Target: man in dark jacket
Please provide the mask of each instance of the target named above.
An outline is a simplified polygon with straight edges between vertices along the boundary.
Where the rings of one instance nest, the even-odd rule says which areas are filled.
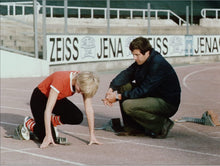
[[[103,100],[105,105],[109,105],[111,106],[113,102],[119,101],[122,116],[125,130],[128,135],[132,135],[138,131],[144,132],[154,138],[166,138],[169,131],[173,126],[175,124],[169,118],[177,112],[180,102],[181,90],[178,78],[176,73],[173,68],[165,59],[160,53],[154,50],[147,39],[142,37],[138,37],[131,42],[129,48],[133,55],[135,62],[125,70],[121,72],[111,81],[109,89],[106,94],[106,98]]]

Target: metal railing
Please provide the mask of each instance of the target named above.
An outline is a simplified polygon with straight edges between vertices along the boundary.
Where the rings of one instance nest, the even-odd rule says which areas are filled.
[[[29,1],[26,2],[2,2],[1,1],[0,6],[5,6],[7,11],[7,15],[11,15],[10,13],[11,13],[11,7],[12,9],[12,13],[13,13],[12,15],[17,15],[16,14],[17,7],[20,7],[22,12],[21,15],[25,15],[26,8],[33,8],[33,2]],[[38,13],[39,13],[41,6],[39,2],[37,2],[37,7]]]
[[[135,9],[115,8],[110,8],[109,10],[111,15],[116,15],[116,18],[119,19],[123,18],[125,14],[120,14],[123,13],[127,13],[127,18],[133,19],[137,17],[139,17],[143,19],[146,19],[148,14],[148,9]],[[105,19],[107,19],[107,8],[84,7],[74,7],[68,6],[67,9],[69,14],[74,13],[75,10],[76,16],[78,18],[83,18],[83,14],[82,13],[87,11],[89,14],[89,18],[93,19],[95,18],[95,14],[96,12],[103,13],[101,17]],[[31,6],[33,9],[33,2],[2,2],[4,3],[0,3],[0,6],[5,6],[7,11],[7,15],[11,15],[11,8],[12,10],[12,15],[17,15],[16,13],[17,7],[21,7],[21,15],[25,15],[26,8],[30,8]],[[178,20],[178,25],[186,24],[186,21],[184,20],[172,11],[170,10],[162,10],[150,9],[150,13],[151,17],[154,17],[156,21],[160,18],[159,15],[166,16],[166,20],[170,20],[172,16]],[[54,10],[57,9],[63,9],[64,11],[65,6],[51,6],[47,5],[46,8],[48,12],[49,9],[49,14],[52,19],[54,16]],[[42,8],[39,2],[37,3],[38,13],[42,12],[41,8]],[[115,14],[111,14],[112,13],[117,13]]]
[[[206,8],[201,10],[201,14],[203,18],[207,18],[207,12],[215,12],[215,18],[218,19],[218,18],[220,15],[219,16],[220,10],[220,9],[215,9],[209,8],[211,9]]]

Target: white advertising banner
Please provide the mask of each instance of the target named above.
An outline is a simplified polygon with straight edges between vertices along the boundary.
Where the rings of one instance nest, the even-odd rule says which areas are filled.
[[[50,64],[51,65],[56,64],[77,63],[82,62],[103,61],[107,61],[127,59],[132,59],[133,57],[129,49],[129,45],[132,40],[139,36],[115,35],[47,35],[47,58]],[[179,56],[191,55],[204,54],[216,54],[220,52],[219,48],[220,42],[220,36],[195,36],[173,35],[162,35],[158,36],[154,35],[150,36],[142,36],[148,38],[152,46],[156,51],[160,52],[162,56],[166,57]]]
[[[215,55],[220,54],[220,35],[207,35],[199,36],[195,35],[197,36],[193,36],[193,46],[194,50],[193,54],[196,55]]]

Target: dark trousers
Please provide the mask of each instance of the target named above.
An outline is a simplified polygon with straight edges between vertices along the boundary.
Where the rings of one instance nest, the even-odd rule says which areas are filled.
[[[36,124],[34,127],[34,133],[38,138],[40,142],[42,142],[45,136],[45,132],[44,115],[45,110],[48,98],[37,88],[35,88],[32,94],[30,104],[32,113]],[[60,100],[59,101],[58,99],[53,109],[52,113],[59,116],[62,124],[70,124],[74,125],[79,124],[83,121],[83,115],[79,108],[69,100],[66,98]],[[55,136],[54,130],[52,127],[52,134],[55,140],[56,137]]]
[[[120,107],[123,120],[125,127],[127,126],[128,127],[140,129],[140,128],[146,130],[144,131],[149,131],[158,134],[160,133],[162,129],[164,124],[167,120],[169,118],[175,114],[177,110],[177,108],[170,104],[164,101],[163,99],[154,97],[145,97],[147,98],[129,99],[128,99],[120,101]],[[133,88],[131,84],[126,84],[120,88],[120,92],[118,93],[122,93],[124,91],[130,90]]]

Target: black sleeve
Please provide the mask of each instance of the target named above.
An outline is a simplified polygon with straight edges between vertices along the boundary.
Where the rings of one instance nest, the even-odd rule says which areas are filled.
[[[133,81],[134,78],[135,68],[136,63],[133,63],[132,65],[125,70],[124,70],[117,75],[111,82],[110,84],[110,88],[112,88],[114,90],[118,90],[119,86],[120,88],[121,86]]]
[[[129,98],[130,99],[145,97],[146,97],[153,94],[155,90],[158,90],[155,88],[158,88],[162,82],[166,77],[172,73],[171,71],[169,72],[168,73],[169,68],[170,67],[168,67],[162,63],[156,63],[150,68],[150,72],[147,74],[145,76],[142,82],[136,87],[130,91],[126,91],[122,94],[122,98],[125,99]]]

